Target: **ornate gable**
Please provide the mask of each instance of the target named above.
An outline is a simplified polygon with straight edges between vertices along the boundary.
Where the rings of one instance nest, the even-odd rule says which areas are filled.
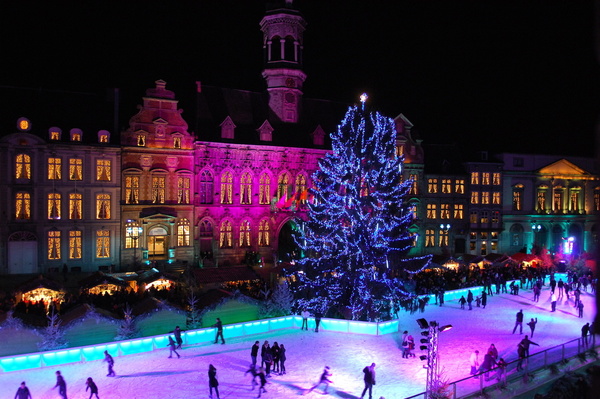
[[[591,179],[595,178],[592,175],[571,162],[565,159],[560,160],[539,169],[538,173],[542,175],[551,176],[555,178],[568,178]]]

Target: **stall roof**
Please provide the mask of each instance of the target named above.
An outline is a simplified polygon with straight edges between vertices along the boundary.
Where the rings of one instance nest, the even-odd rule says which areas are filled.
[[[163,272],[161,272],[155,268],[151,268],[153,269],[146,270],[142,272],[138,273],[137,281],[143,283],[149,283],[161,279],[169,280],[175,282],[179,280],[175,275]]]
[[[50,289],[56,291],[60,291],[64,290],[64,286],[60,283],[56,281],[47,278],[40,275],[40,276],[31,279],[26,281],[20,285],[15,289],[15,292],[21,292],[23,293],[31,291],[38,288],[45,288]]]
[[[536,260],[541,260],[535,255],[531,254],[527,254],[519,252],[510,256],[512,259],[518,262],[530,262]]]
[[[111,284],[116,285],[122,287],[128,287],[129,285],[127,282],[119,278],[109,275],[105,274],[99,271],[79,281],[80,288],[87,289],[92,288],[101,284]]]
[[[209,268],[201,269],[194,269],[193,271],[196,281],[200,284],[206,284],[230,282],[235,281],[257,280],[261,278],[255,271],[245,266],[238,267]]]

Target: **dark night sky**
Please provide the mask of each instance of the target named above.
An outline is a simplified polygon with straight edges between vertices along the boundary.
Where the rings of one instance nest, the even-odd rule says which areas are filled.
[[[305,35],[305,96],[353,103],[362,91],[368,92],[375,107],[391,118],[402,112],[412,121],[425,143],[456,142],[473,149],[555,153],[569,155],[592,155],[595,130],[600,113],[600,69],[595,53],[594,5],[592,0],[485,1],[295,0],[308,23]],[[260,24],[266,1],[251,0],[171,1],[122,0],[98,2],[9,2],[0,15],[0,45],[3,54],[0,66],[1,105],[8,101],[6,87],[40,88],[99,93],[109,87],[119,87],[123,94],[122,115],[133,116],[146,88],[163,78],[182,101],[180,106],[191,114],[192,104],[184,102],[195,88],[195,80],[210,85],[257,91],[264,91]],[[9,119],[14,127],[15,115],[0,111],[0,119]]]

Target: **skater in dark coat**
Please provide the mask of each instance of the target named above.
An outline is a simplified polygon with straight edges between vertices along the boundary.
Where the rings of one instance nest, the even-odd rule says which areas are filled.
[[[260,346],[259,341],[256,341],[252,347],[251,350],[251,355],[252,363],[255,367],[256,366],[258,353]]]
[[[271,349],[271,353],[273,358],[273,371],[275,374],[279,373],[279,368],[280,352],[279,354],[280,348],[277,342],[274,342],[274,344]]]
[[[529,339],[527,335],[525,335],[525,337],[520,343],[524,348],[526,357],[529,357],[529,349],[531,344],[538,346],[540,345],[530,340]]]
[[[252,391],[257,384],[256,379],[257,375],[258,377],[258,372],[256,368],[256,364],[250,364],[250,368],[246,371],[244,375],[246,376],[249,373],[251,373],[252,377],[252,389],[251,389]]]
[[[515,325],[512,333],[514,334],[518,326],[519,328],[520,326],[520,334],[522,334],[523,324],[523,318],[524,318],[523,314],[523,310],[522,309],[517,312],[515,321]]]
[[[265,393],[268,391],[264,388],[267,383],[267,379],[266,378],[264,369],[262,367],[259,369],[258,376],[260,380],[260,386],[258,392],[258,398],[260,398],[262,393],[264,392]]]
[[[66,383],[60,371],[56,371],[57,380],[56,385],[52,388],[54,389],[58,387],[59,389],[59,393],[63,399],[67,399],[67,390]]]
[[[86,383],[86,391],[87,393],[88,389],[90,390],[90,394],[89,399],[92,399],[92,395],[96,395],[96,398],[99,399],[98,392],[98,388],[97,386],[91,377],[88,377]]]
[[[531,318],[531,321],[526,324],[529,326],[531,333],[531,337],[533,337],[537,322],[538,322],[538,319],[536,318]]]
[[[325,386],[324,390],[324,394],[328,394],[328,390],[329,384],[333,383],[332,382],[329,378],[332,374],[331,374],[329,366],[325,366],[325,367],[321,375],[318,383],[311,388],[308,392],[309,393],[322,384],[326,385]]]
[[[284,344],[281,344],[279,350],[280,373],[280,375],[286,374],[285,364],[286,358],[286,349],[284,346]]]
[[[461,296],[460,300],[459,298],[460,307],[461,309],[465,309],[465,306],[466,300],[464,296]]]
[[[270,347],[265,352],[264,356],[264,360],[266,368],[266,377],[271,377],[271,369],[273,361],[273,355]]]
[[[265,356],[268,351],[270,351],[270,349],[269,342],[265,340],[261,348],[261,367],[265,367]]]
[[[472,293],[471,290],[468,290],[467,297],[467,301],[469,308],[469,310],[472,310],[472,303],[474,298]]]
[[[225,344],[225,341],[223,335],[223,327],[220,318],[216,318],[216,323],[212,326],[217,328],[217,330],[214,344],[218,343],[219,337],[221,338],[221,344]]]
[[[208,373],[209,381],[209,385],[210,393],[209,391],[210,398],[212,398],[212,394],[213,388],[215,389],[216,397],[218,399],[219,399],[219,395],[218,386],[219,384],[216,376],[217,372],[217,369],[211,364],[210,363]]]
[[[15,395],[14,399],[32,399],[32,397],[28,388],[26,385],[25,381],[23,381],[17,391]]]
[[[171,336],[168,336],[169,343],[168,344],[170,350],[170,354],[168,358],[172,358],[172,354],[175,353],[179,359],[180,357],[180,356],[176,350],[176,343]]]
[[[372,399],[372,389],[376,382],[375,368],[376,364],[372,362],[371,366],[367,366],[363,369],[365,386],[363,391],[361,395],[361,399],[362,399],[367,391],[368,389],[369,395],[369,399]]]
[[[170,333],[173,333],[175,337],[175,340],[177,344],[176,349],[181,349],[183,341],[182,339],[182,335],[181,335],[183,331],[181,330],[179,326],[176,326],[174,330]]]
[[[487,304],[487,293],[484,291],[482,291],[481,298],[481,305],[483,309],[485,309]]]
[[[114,364],[114,360],[112,356],[109,354],[107,350],[104,351],[105,357],[103,361],[107,362],[108,366],[108,372],[107,376],[111,377],[115,376],[115,373],[113,368]]]
[[[316,311],[315,316],[315,324],[316,322],[315,332],[318,332],[319,330],[319,326],[321,321],[322,315],[320,311]]]

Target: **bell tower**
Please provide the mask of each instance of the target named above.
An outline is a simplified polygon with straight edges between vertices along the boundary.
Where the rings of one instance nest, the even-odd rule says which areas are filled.
[[[295,123],[299,121],[300,109],[303,92],[302,87],[307,75],[302,71],[303,33],[305,29],[306,23],[299,11],[293,7],[293,0],[285,0],[286,3],[269,8],[259,24],[263,33],[264,69],[261,76],[266,80],[269,97],[269,106],[271,110],[282,122]]]

